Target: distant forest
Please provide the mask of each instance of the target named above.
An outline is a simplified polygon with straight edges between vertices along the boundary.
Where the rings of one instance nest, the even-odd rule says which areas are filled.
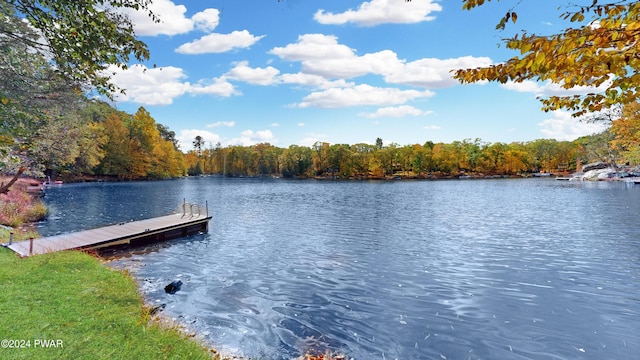
[[[617,161],[615,153],[608,145],[610,134],[605,132],[600,134],[581,138],[573,142],[542,139],[529,142],[498,143],[487,143],[479,139],[456,141],[452,143],[435,143],[428,141],[423,144],[403,145],[393,144],[384,146],[381,138],[376,139],[375,144],[333,144],[318,142],[311,147],[292,145],[287,148],[280,148],[266,143],[249,146],[236,146],[222,147],[218,144],[206,147],[194,139],[194,149],[187,152],[185,158],[189,175],[212,174],[231,176],[331,177],[344,179],[353,178],[379,178],[396,176],[420,178],[457,176],[463,173],[471,175],[514,175],[538,172],[574,172],[579,161],[583,164],[593,161]]]
[[[284,148],[265,143],[248,146],[223,146],[204,142],[200,137],[194,138],[192,149],[180,149],[174,132],[155,121],[149,112],[141,106],[134,115],[119,111],[102,101],[75,98],[73,112],[29,124],[10,139],[4,139],[14,151],[8,153],[19,160],[15,163],[28,164],[30,176],[48,176],[70,180],[94,179],[98,178],[118,180],[159,179],[206,174],[232,176],[273,176],[290,178],[327,177],[344,179],[355,178],[381,178],[398,176],[420,178],[457,176],[462,173],[472,175],[514,175],[538,172],[571,172],[576,170],[577,164],[599,161],[618,164],[632,162],[625,157],[625,152],[616,149],[614,134],[608,130],[598,134],[569,141],[542,139],[527,142],[491,143],[476,139],[466,139],[449,143],[396,144],[384,145],[382,138],[372,139],[372,144],[332,144],[317,141],[312,147],[294,145]],[[5,167],[5,172],[11,173],[11,167]]]

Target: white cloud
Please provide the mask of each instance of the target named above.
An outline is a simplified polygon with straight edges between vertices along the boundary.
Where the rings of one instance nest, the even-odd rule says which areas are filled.
[[[234,127],[235,125],[235,121],[229,121],[225,122],[223,121],[219,121],[211,124],[207,124],[206,126],[207,128],[224,127]]]
[[[260,143],[265,143],[267,142],[273,144],[277,142],[273,134],[270,130],[261,130],[255,131],[248,129],[249,130],[242,131],[239,138],[234,138],[226,141],[227,144],[232,145],[238,145],[247,146],[254,145]]]
[[[270,85],[277,82],[277,75],[279,74],[279,70],[273,67],[269,66],[265,68],[250,68],[247,61],[238,62],[235,67],[225,74],[225,76],[231,79],[242,81],[252,84],[259,85]]]
[[[195,14],[191,19],[193,23],[195,28],[202,31],[207,33],[211,32],[218,26],[220,19],[219,15],[220,13],[218,9],[209,8]]]
[[[217,53],[221,53],[240,48],[248,48],[265,36],[255,36],[251,34],[246,30],[241,31],[234,31],[229,34],[223,34],[215,33],[209,34],[197,40],[186,43],[178,47],[175,51],[182,54],[194,54]]]
[[[423,127],[423,129],[428,130],[437,130],[441,129],[441,126],[435,125],[427,125]]]
[[[305,138],[302,139],[298,141],[297,145],[302,146],[311,147],[317,142],[323,142],[327,137],[326,135],[317,133],[308,133]]]
[[[171,66],[155,68],[148,68],[143,65],[133,65],[125,71],[115,66],[110,66],[107,71],[115,85],[126,90],[126,94],[115,94],[116,101],[131,102],[147,105],[167,105],[172,104],[175,98],[188,94],[206,94],[227,97],[238,94],[233,85],[224,78],[216,78],[209,82],[201,81],[195,85],[185,81],[186,76],[181,68]]]
[[[298,127],[302,127],[306,125],[305,124],[301,122],[297,124]]]
[[[449,87],[457,85],[460,82],[452,77],[452,70],[461,69],[483,67],[493,64],[489,57],[478,57],[466,56],[464,57],[447,59],[425,58],[404,64],[400,67],[384,73],[385,82],[397,84],[403,84],[433,88],[438,88]]]
[[[294,74],[282,74],[279,78],[282,83],[291,84],[296,84],[304,86],[322,89],[326,89],[334,87],[348,87],[356,84],[351,83],[347,83],[344,79],[339,79],[332,81],[325,78],[319,75],[310,74],[302,73],[296,73]]]
[[[152,12],[159,17],[160,22],[156,22],[143,11],[136,11],[132,9],[121,10],[131,19],[136,35],[141,36],[174,35],[188,33],[196,28],[200,30],[212,31],[217,25],[219,21],[219,11],[216,9],[207,9],[196,14],[191,19],[185,16],[187,9],[184,5],[177,5],[169,0],[154,0],[149,7]]]
[[[513,90],[519,92],[528,92],[533,93],[537,96],[547,97],[552,96],[560,96],[583,95],[590,93],[596,93],[605,91],[609,87],[611,83],[608,81],[602,84],[598,87],[584,86],[577,86],[570,89],[565,89],[562,84],[554,83],[550,81],[540,82],[529,80],[525,80],[521,82],[508,82],[501,85],[504,89]]]
[[[403,90],[395,88],[381,88],[364,84],[346,88],[333,88],[322,91],[312,93],[306,96],[301,103],[295,106],[303,108],[309,107],[332,108],[367,105],[398,105],[417,98],[431,97],[435,94],[428,90],[421,91],[415,90]]]
[[[205,147],[207,148],[210,146],[214,145],[222,140],[218,134],[213,133],[209,131],[197,129],[185,129],[180,131],[176,138],[178,140],[181,150],[186,152],[187,151],[194,149],[193,142],[196,136],[201,136],[205,142]]]
[[[304,73],[316,75],[326,78],[350,78],[364,75],[368,73],[380,73],[387,72],[391,69],[402,66],[395,53],[389,50],[357,56],[354,50],[343,44],[339,44],[337,37],[332,35],[316,34],[306,34],[298,37],[298,42],[281,47],[274,48],[268,52],[288,61],[300,61]]]
[[[235,90],[234,86],[230,83],[229,83],[225,77],[221,77],[219,78],[214,78],[210,80],[201,80],[196,84],[190,86],[187,92],[190,94],[199,95],[199,94],[214,95],[224,97],[229,97],[233,95],[240,95],[241,93]]]
[[[190,86],[188,82],[182,82],[186,77],[182,69],[174,67],[153,68],[149,69],[142,65],[136,65],[124,70],[112,65],[107,71],[112,75],[112,80],[115,85],[126,90],[126,94],[115,94],[115,98],[119,101],[128,102],[134,102],[149,105],[167,105],[172,103],[174,98],[184,95],[188,90]]]
[[[350,9],[342,13],[329,13],[319,9],[314,16],[314,19],[321,24],[341,24],[352,23],[362,26],[373,26],[388,23],[394,23],[407,24],[433,20],[436,17],[429,15],[433,12],[442,10],[442,7],[434,0],[415,0],[408,2],[401,0],[372,0],[369,2],[363,2],[357,10]]]
[[[269,53],[276,55],[283,59],[290,61],[307,61],[316,59],[339,58],[348,58],[354,56],[354,52],[347,45],[338,44],[336,36],[320,34],[303,34],[298,37],[298,42],[294,44],[289,44],[284,47],[274,47]]]
[[[375,112],[371,113],[363,113],[359,115],[369,118],[392,117],[417,116],[424,116],[429,115],[433,113],[433,111],[424,111],[414,107],[406,105],[391,107],[378,108]]]
[[[272,123],[271,126],[274,127],[278,127],[281,125],[278,123]]]
[[[589,135],[603,131],[607,127],[603,124],[598,124],[581,122],[579,118],[572,117],[570,113],[566,111],[559,110],[551,112],[552,117],[537,124],[541,127],[541,133],[548,138],[552,138],[561,141],[571,141],[583,136]]]
[[[286,82],[294,82],[306,85],[315,85],[324,88],[343,85],[332,84],[328,79],[347,79],[370,74],[381,75],[387,83],[401,84],[431,88],[438,88],[454,86],[458,84],[457,80],[453,79],[451,71],[460,68],[474,68],[493,64],[489,57],[478,57],[468,56],[441,60],[433,58],[427,58],[409,62],[398,58],[397,54],[390,50],[384,50],[359,56],[354,49],[339,43],[337,37],[331,35],[317,34],[306,34],[298,37],[298,41],[283,47],[276,47],[269,51],[284,60],[291,61],[297,61],[301,63],[302,73],[283,75],[282,79]]]

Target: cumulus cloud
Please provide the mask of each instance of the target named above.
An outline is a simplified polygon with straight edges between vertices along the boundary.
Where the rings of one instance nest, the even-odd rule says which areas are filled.
[[[453,79],[451,71],[460,68],[473,68],[492,64],[491,58],[467,56],[458,58],[444,59],[425,58],[410,62],[399,58],[395,52],[387,50],[357,56],[356,51],[343,44],[339,44],[337,36],[318,34],[305,34],[298,37],[297,42],[281,47],[276,47],[269,51],[284,60],[301,62],[302,73],[307,77],[290,75],[287,79],[291,81],[299,80],[320,85],[324,83],[319,79],[325,79],[325,84],[331,79],[347,79],[372,74],[382,76],[387,83],[400,84],[433,88],[449,87],[458,84],[458,80]]]
[[[209,131],[197,129],[182,129],[176,137],[182,151],[188,151],[194,148],[193,143],[194,139],[198,136],[202,137],[205,143],[205,147],[211,146],[222,141],[221,137],[217,134],[213,133]]]
[[[114,84],[121,88],[126,89],[126,94],[116,94],[115,97],[118,101],[139,103],[147,105],[167,105],[172,103],[174,98],[184,95],[188,90],[191,84],[183,81],[186,77],[182,69],[170,66],[162,68],[155,68],[149,69],[142,65],[136,65],[123,70],[115,66],[111,66],[108,71],[112,74],[111,79]]]
[[[310,107],[327,108],[334,108],[367,105],[398,105],[414,99],[430,97],[435,94],[428,90],[421,91],[415,90],[403,90],[395,88],[381,88],[363,84],[347,88],[333,88],[309,94],[296,106],[302,108]]]
[[[194,28],[207,33],[211,32],[218,26],[220,19],[219,14],[220,14],[218,9],[209,8],[195,14],[191,19],[194,25]]]
[[[224,97],[229,97],[235,95],[242,95],[239,91],[235,90],[234,86],[230,83],[229,83],[225,77],[220,77],[218,78],[214,78],[210,80],[201,80],[194,84],[189,87],[187,93],[195,95],[214,95]]]
[[[277,75],[279,74],[279,70],[273,67],[269,66],[265,68],[250,68],[247,61],[241,61],[234,68],[224,75],[228,78],[245,82],[257,85],[270,85],[277,82]]]
[[[369,118],[392,117],[417,116],[424,116],[429,115],[433,113],[433,111],[424,111],[414,107],[406,105],[401,106],[378,108],[375,112],[371,113],[364,113],[359,115]]]
[[[239,138],[234,138],[227,141],[228,145],[237,145],[248,146],[257,144],[262,143],[268,143],[266,142],[273,144],[278,142],[270,130],[260,130],[256,131],[248,129],[249,130],[242,131]]]
[[[492,60],[487,57],[478,57],[467,56],[463,57],[446,59],[426,58],[407,63],[394,69],[385,73],[385,81],[396,84],[403,84],[433,88],[437,88],[450,87],[458,84],[458,80],[453,78],[451,71],[455,69],[484,67],[492,64]]]
[[[572,117],[570,113],[566,111],[559,110],[550,112],[552,117],[537,124],[541,127],[541,132],[544,136],[562,141],[571,141],[583,136],[591,135],[605,130],[606,126],[607,125],[601,124],[581,122],[579,118]]]
[[[138,11],[131,9],[123,10],[133,23],[136,34],[142,36],[172,35],[185,34],[195,30],[208,34],[198,39],[181,45],[175,51],[182,54],[222,53],[236,49],[249,47],[265,36],[254,36],[246,30],[237,31],[227,34],[213,33],[220,21],[220,10],[213,8],[208,8],[195,14],[190,18],[186,16],[187,8],[183,5],[176,5],[172,0],[154,0],[148,7],[161,21],[156,22],[144,11]]]
[[[336,36],[320,34],[305,34],[298,37],[297,43],[289,44],[284,47],[274,47],[269,53],[279,56],[283,60],[300,62],[304,73],[317,75],[327,78],[338,78],[345,79],[364,75],[368,73],[378,73],[387,72],[401,65],[395,53],[389,50],[357,56],[354,50],[343,44],[339,44]]]
[[[570,89],[566,89],[560,84],[548,81],[542,82],[538,82],[530,80],[525,80],[521,82],[508,82],[501,85],[503,88],[519,92],[529,92],[541,97],[558,96],[585,95],[589,93],[596,93],[605,91],[610,86],[610,82],[605,82],[598,87],[582,86],[577,86]]]
[[[289,44],[284,47],[274,47],[269,53],[276,55],[285,60],[292,61],[308,61],[316,59],[339,58],[348,58],[354,56],[354,51],[347,46],[342,44],[338,44],[337,37],[332,35],[316,34],[303,34],[298,37],[298,42],[294,44]]]
[[[211,31],[216,27],[219,21],[219,11],[216,9],[206,9],[190,18],[186,17],[187,8],[183,5],[177,5],[169,0],[154,0],[148,7],[154,14],[158,16],[160,21],[156,22],[143,11],[138,11],[131,9],[127,9],[121,10],[131,19],[136,34],[141,36],[174,35],[187,33],[195,29]]]
[[[297,142],[297,145],[302,146],[311,147],[317,142],[323,142],[328,137],[324,134],[316,133],[307,133],[305,138],[302,139]]]
[[[126,90],[126,94],[115,94],[116,101],[131,102],[147,105],[168,105],[173,103],[173,99],[188,94],[206,94],[227,97],[239,94],[232,85],[224,78],[215,78],[209,81],[201,81],[195,84],[184,81],[187,77],[182,69],[170,66],[157,68],[148,68],[143,65],[134,65],[125,70],[112,66],[108,68],[107,72],[116,86]]]
[[[248,48],[265,36],[255,36],[251,34],[246,30],[234,31],[232,33],[226,34],[214,33],[206,35],[192,42],[186,43],[178,47],[175,51],[182,54],[194,54],[217,53],[227,52],[234,49],[241,48]]]
[[[417,23],[436,19],[431,13],[441,11],[442,7],[438,4],[436,0],[414,0],[410,2],[406,2],[402,0],[370,0],[372,1],[362,3],[357,9],[350,9],[340,13],[331,13],[321,9],[315,13],[314,18],[318,23],[325,24],[340,25],[348,23],[352,23],[361,26],[372,26],[389,23],[404,24]]]
[[[235,121],[226,121],[228,122],[223,121],[219,121],[211,124],[207,124],[206,126],[207,128],[224,127],[234,127],[235,125]]]
[[[319,75],[310,74],[302,73],[298,73],[282,74],[279,78],[281,83],[290,84],[295,84],[303,86],[321,89],[326,89],[334,87],[347,87],[356,85],[354,83],[349,83],[342,79],[333,80],[329,80]]]

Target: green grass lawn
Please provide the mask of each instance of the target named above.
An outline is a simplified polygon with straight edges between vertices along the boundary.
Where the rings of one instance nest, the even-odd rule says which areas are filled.
[[[0,247],[0,339],[18,340],[18,343],[8,344],[4,341],[0,351],[0,359],[210,359],[215,356],[201,345],[174,329],[163,328],[156,323],[150,323],[135,282],[123,273],[107,268],[96,259],[84,253],[72,251],[42,255],[21,259],[10,250]],[[43,339],[58,347],[44,347]],[[7,348],[8,345],[24,345],[24,348]]]

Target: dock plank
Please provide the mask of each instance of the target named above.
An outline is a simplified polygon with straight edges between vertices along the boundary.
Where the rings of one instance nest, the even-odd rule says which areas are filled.
[[[155,218],[123,223],[66,234],[61,234],[33,240],[33,249],[30,249],[30,241],[20,241],[5,246],[12,250],[22,257],[52,252],[76,249],[94,249],[131,243],[135,241],[176,238],[186,234],[193,233],[202,229],[206,232],[210,216],[185,216],[181,214],[173,214]]]

